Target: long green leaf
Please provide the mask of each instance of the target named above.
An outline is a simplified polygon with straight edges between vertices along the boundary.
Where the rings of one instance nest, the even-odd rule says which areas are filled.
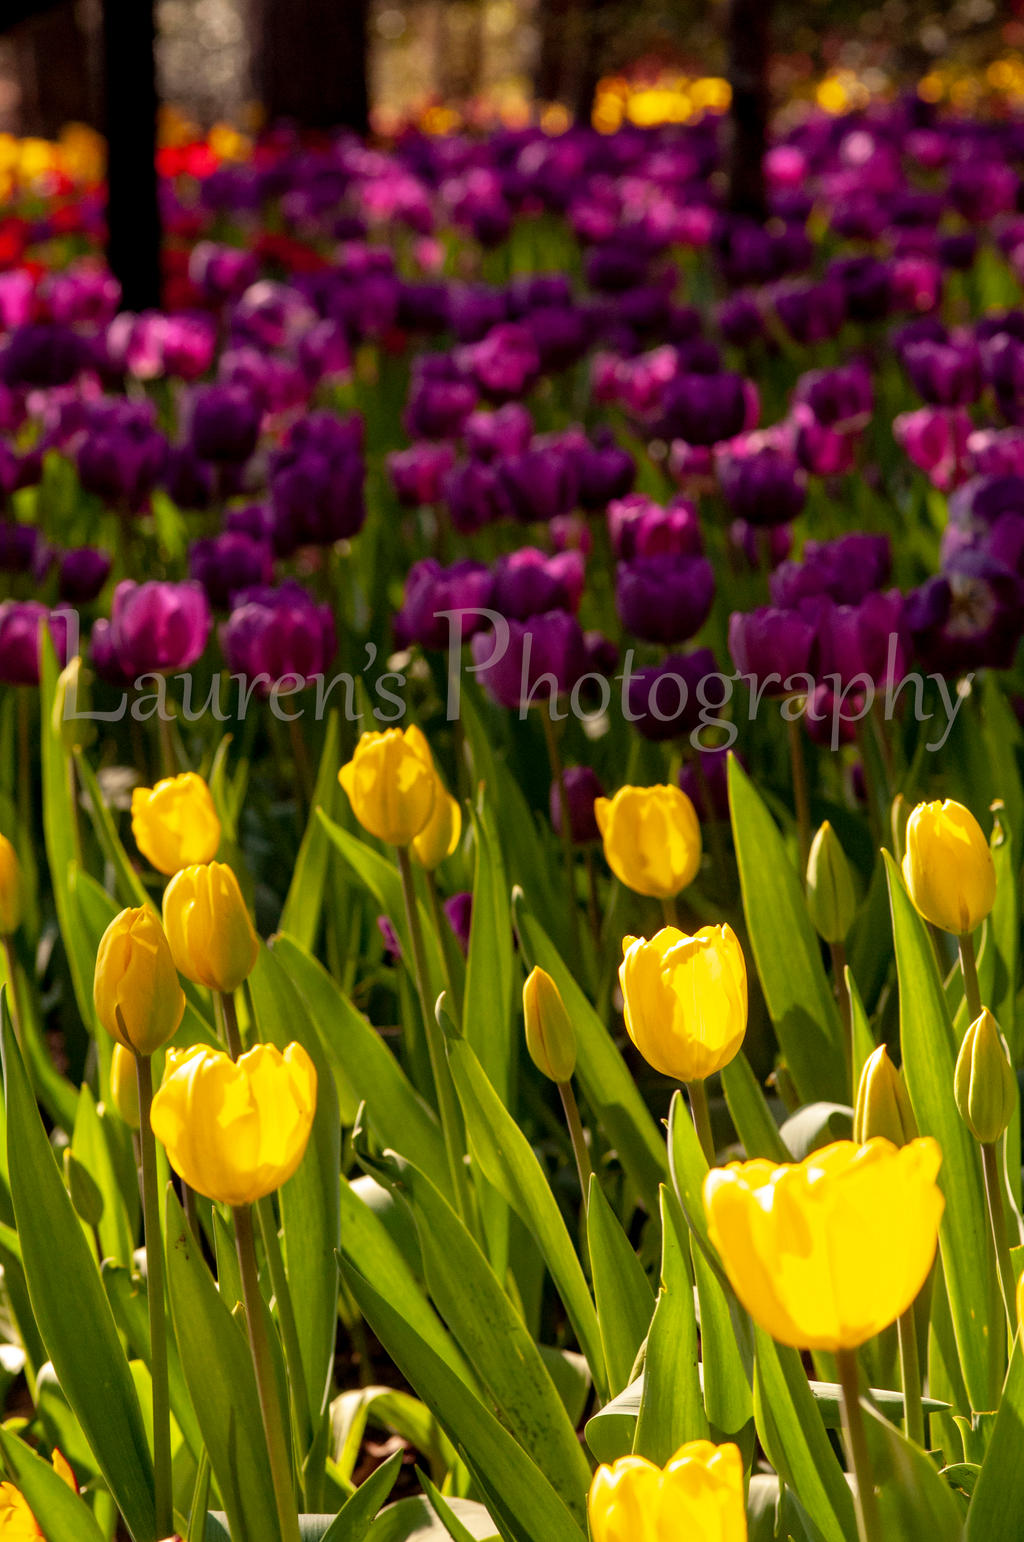
[[[996,1542],[1016,1535],[1024,1509],[1024,1464],[1020,1459],[1024,1434],[1024,1349],[1018,1332],[1011,1356],[1009,1368],[988,1446],[971,1500],[966,1531],[968,1542]]]
[[[646,1273],[614,1213],[597,1177],[592,1175],[587,1216],[587,1233],[598,1318],[610,1392],[614,1395],[623,1390],[630,1381],[637,1355],[648,1334],[655,1309],[655,1297]]]
[[[698,1337],[686,1221],[672,1191],[666,1185],[661,1190],[663,1246],[660,1289],[649,1334],[642,1395],[633,1451],[662,1466],[684,1442],[709,1437],[699,1373]]]
[[[963,1542],[964,1528],[960,1507],[952,1491],[923,1451],[904,1437],[901,1432],[868,1405],[864,1405],[863,1412],[874,1481],[878,1492],[878,1504],[882,1535],[908,1539],[908,1542]],[[1013,1532],[990,1531],[977,1533],[992,1542],[1003,1535],[1009,1537]]]
[[[511,1107],[518,1056],[518,1040],[512,1029],[513,938],[509,907],[509,890],[492,808],[486,796],[479,810],[471,809],[476,853],[471,926],[467,963],[463,1020],[463,1032],[504,1105]]]
[[[62,1542],[103,1542],[103,1535],[86,1503],[66,1484],[52,1466],[6,1429],[0,1426],[0,1449],[10,1480],[23,1495],[44,1537],[58,1539]]]
[[[778,1164],[792,1162],[792,1155],[781,1135],[764,1093],[742,1049],[721,1072],[723,1090],[737,1133],[749,1159],[764,1158]]]
[[[291,934],[302,947],[310,950],[315,944],[323,902],[330,848],[324,826],[317,813],[322,808],[327,815],[333,815],[340,794],[337,775],[339,761],[340,729],[338,713],[335,709],[328,716],[310,814],[296,860],[280,920],[280,930]]]
[[[402,1451],[397,1451],[372,1473],[347,1500],[323,1536],[322,1542],[365,1542],[375,1517],[387,1501],[396,1481],[403,1458]]]

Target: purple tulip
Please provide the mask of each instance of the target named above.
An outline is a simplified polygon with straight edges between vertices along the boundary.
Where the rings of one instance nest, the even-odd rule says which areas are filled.
[[[967,467],[967,447],[972,429],[970,418],[965,408],[924,407],[912,412],[897,415],[892,426],[894,438],[913,463],[925,472],[935,487],[946,492],[964,479]]]
[[[801,562],[785,562],[771,575],[770,586],[772,604],[783,609],[795,609],[803,599],[825,594],[839,604],[856,604],[887,582],[891,571],[891,548],[888,536],[853,532],[826,543],[807,542]]]
[[[585,579],[585,565],[581,552],[571,550],[550,556],[536,548],[526,547],[498,559],[495,565],[491,604],[510,620],[524,621],[531,616],[562,608],[574,614],[578,609]]]
[[[186,409],[186,430],[190,447],[198,459],[205,462],[236,464],[246,461],[255,450],[258,440],[262,415],[261,407],[252,390],[240,384],[214,384],[194,388]]]
[[[683,374],[670,381],[665,388],[661,400],[660,432],[664,438],[685,440],[689,445],[708,446],[729,439],[756,426],[759,408],[756,388],[752,381],[741,375],[724,372],[717,374]]]
[[[789,283],[776,289],[772,295],[773,306],[783,326],[796,343],[805,346],[812,346],[837,336],[844,323],[846,311],[846,299],[842,285],[835,278],[826,278],[819,282]]]
[[[155,426],[155,413],[148,402],[141,404],[119,401],[98,403],[90,410],[88,427],[79,445],[76,458],[79,479],[84,489],[112,505],[138,512],[146,507],[152,490],[164,471],[168,450],[166,439]]]
[[[954,676],[983,667],[1002,669],[1011,667],[1021,638],[1024,607],[1024,585],[1017,575],[982,552],[964,551],[955,557],[945,573],[932,579],[906,597],[905,617],[915,654],[926,670]]]
[[[728,298],[717,307],[715,317],[718,328],[726,343],[744,349],[765,336],[765,320],[760,307],[752,294],[742,292]]]
[[[670,655],[657,665],[648,666],[632,673],[628,681],[627,706],[630,718],[639,733],[648,740],[660,742],[691,732],[698,726],[702,705],[698,692],[701,682],[717,673],[717,665],[713,652],[705,647],[686,654]]]
[[[595,511],[605,508],[610,500],[623,498],[628,494],[635,480],[636,468],[633,458],[628,451],[616,445],[609,431],[598,431],[592,443],[581,431],[573,441],[569,435],[564,436],[563,443],[573,460],[576,474],[578,502],[583,509]]]
[[[445,900],[442,907],[448,922],[464,955],[468,954],[472,917],[473,895],[468,891],[462,891]]]
[[[248,250],[228,247],[209,241],[201,241],[192,250],[189,257],[189,279],[208,298],[219,301],[238,298],[256,279],[258,270],[256,256]]]
[[[449,647],[453,633],[465,641],[486,625],[485,617],[469,614],[456,620],[438,613],[461,609],[472,610],[491,608],[494,585],[492,574],[484,564],[466,559],[445,568],[432,557],[412,564],[406,576],[403,607],[395,618],[395,632],[406,645],[414,643],[426,649],[444,651]]]
[[[122,677],[130,680],[147,673],[166,673],[189,668],[203,653],[212,623],[208,601],[201,585],[191,581],[180,583],[153,580],[140,583],[124,579],[114,590],[110,622],[98,621],[93,631],[94,653],[98,635],[100,655],[105,659],[111,659]]]
[[[794,396],[796,402],[805,403],[820,424],[838,430],[850,430],[862,427],[870,420],[873,410],[873,392],[870,372],[862,362],[856,362],[840,368],[807,372],[798,380]]]
[[[362,420],[356,416],[341,420],[326,411],[311,413],[291,427],[283,448],[272,456],[270,471],[270,490],[275,519],[274,540],[276,552],[284,556],[306,544],[327,545],[356,535],[362,527],[365,517],[364,486],[365,469],[362,448]]]
[[[583,637],[578,622],[564,611],[553,611],[521,622],[509,621],[508,646],[502,650],[494,633],[479,633],[473,637],[471,646],[479,681],[492,699],[503,707],[524,709],[529,704],[545,706],[551,694],[561,695],[570,691],[587,671],[587,660]]]
[[[189,554],[189,576],[202,585],[213,608],[228,609],[233,594],[241,590],[270,584],[273,576],[273,556],[268,544],[241,532],[227,532],[217,536],[197,540],[192,544]]]
[[[969,435],[967,446],[970,472],[971,476],[986,475],[999,476],[1010,475],[1024,477],[1024,428],[1010,427],[1003,429],[988,429],[976,430]]]
[[[700,556],[704,550],[697,509],[690,500],[680,497],[675,499],[665,508],[643,494],[631,494],[610,504],[607,513],[608,530],[614,553],[619,558],[629,560],[635,557],[653,557],[672,554]]]
[[[336,636],[330,606],[319,606],[302,586],[290,579],[276,588],[260,587],[235,596],[235,607],[220,630],[221,646],[230,671],[257,685],[258,694],[267,695],[276,682],[307,685],[316,677],[324,675],[336,652]]]
[[[642,640],[666,644],[679,643],[695,635],[707,619],[714,599],[715,579],[711,564],[703,557],[668,555],[638,558],[618,564],[616,579],[616,607],[624,627]]]
[[[793,456],[767,445],[751,453],[742,455],[727,453],[719,455],[717,462],[719,481],[725,500],[734,515],[755,526],[768,527],[790,522],[801,512],[806,498],[806,477]]]
[[[85,339],[67,326],[42,323],[28,323],[13,330],[0,353],[0,381],[11,387],[48,389],[70,384],[89,363],[89,350]]]
[[[549,808],[552,825],[559,837],[563,831],[562,808],[564,790],[572,842],[576,845],[585,845],[598,841],[600,837],[594,810],[595,799],[604,795],[604,789],[595,772],[588,766],[569,766],[564,769],[561,782],[552,781],[549,797]]]
[[[728,766],[730,750],[726,748],[698,749],[693,759],[687,758],[680,769],[678,780],[681,790],[690,798],[701,822],[715,820],[726,822],[730,816],[728,785]]]
[[[866,675],[877,685],[895,683],[907,672],[909,654],[904,596],[895,590],[872,593],[855,605],[837,605],[828,598],[820,597],[802,602],[801,614],[815,626],[818,675],[838,675],[845,686],[861,675]]]
[[[509,402],[493,411],[478,410],[471,413],[464,423],[462,432],[467,452],[476,460],[490,462],[502,457],[518,454],[528,448],[534,433],[533,420],[528,409],[519,402]]]
[[[791,527],[786,525],[763,528],[756,528],[741,520],[733,520],[729,527],[729,542],[733,550],[749,568],[760,572],[766,565],[770,572],[788,557],[792,549],[793,539]]]
[[[181,509],[192,510],[201,510],[209,507],[213,497],[213,472],[211,466],[199,460],[188,445],[170,447],[163,470],[162,483],[172,501]]]
[[[421,359],[419,369],[414,370],[404,417],[404,426],[412,439],[435,439],[456,438],[477,404],[477,390],[473,384],[457,375],[437,375],[422,367],[425,361]]]
[[[4,520],[0,524],[0,572],[11,573],[34,574],[38,582],[43,577],[50,564],[51,554],[38,529],[33,526]]]
[[[73,604],[85,604],[95,599],[103,589],[111,570],[112,560],[108,553],[94,548],[83,547],[64,553],[60,560],[58,583],[58,592],[61,600]]]
[[[444,491],[450,519],[454,528],[461,533],[472,533],[489,524],[512,519],[514,515],[512,500],[496,466],[476,460],[472,460],[455,468],[447,480]]]
[[[67,614],[59,610],[53,611],[37,601],[6,600],[0,604],[0,682],[12,685],[38,685],[40,676],[40,627],[47,623],[61,667],[68,661]]]
[[[390,453],[387,458],[388,471],[399,502],[408,507],[420,507],[440,502],[445,482],[455,465],[455,451],[449,444],[426,441],[412,446],[407,450]]]
[[[546,522],[556,515],[570,512],[577,502],[577,479],[571,457],[558,447],[536,444],[520,454],[506,457],[496,465],[500,481],[507,494],[515,518],[522,523]]]
[[[926,402],[933,406],[952,407],[966,406],[976,401],[982,392],[982,364],[980,352],[974,340],[952,341],[945,342],[921,341],[910,345],[903,351],[903,363],[913,385]]]
[[[770,696],[785,694],[785,681],[809,671],[812,647],[815,639],[814,625],[799,614],[773,607],[765,607],[747,612],[733,612],[729,618],[728,647],[738,674],[752,678]]]
[[[497,325],[480,341],[467,347],[464,355],[466,367],[485,397],[500,402],[521,396],[535,380],[540,370],[540,357],[536,342],[528,329],[520,323],[510,322]]]

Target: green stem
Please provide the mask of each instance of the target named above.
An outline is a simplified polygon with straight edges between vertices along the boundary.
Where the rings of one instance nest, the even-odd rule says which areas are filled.
[[[859,1376],[856,1351],[851,1349],[839,1349],[836,1356],[841,1389],[842,1413],[848,1456],[856,1482],[855,1503],[859,1542],[884,1542],[880,1521],[871,1463],[859,1395]]]
[[[1011,1342],[1016,1326],[1016,1310],[1015,1306],[1016,1286],[1007,1237],[1002,1185],[998,1157],[998,1142],[980,1144],[990,1225],[1001,1290]]]
[[[560,831],[565,879],[567,885],[571,941],[575,958],[580,959],[580,937],[578,907],[575,883],[575,861],[567,789],[554,721],[549,710],[543,709],[541,715],[552,781],[558,785],[561,806]]]
[[[715,1147],[710,1118],[710,1113],[705,1083],[701,1080],[690,1080],[685,1083],[694,1125],[704,1154],[709,1166],[713,1166],[715,1159]]]
[[[169,1536],[173,1529],[169,1391],[164,1286],[164,1248],[159,1216],[158,1183],[155,1140],[150,1121],[150,1112],[153,1096],[152,1064],[150,1056],[135,1054],[139,1107],[143,1213],[147,1268],[147,1289],[150,1341],[154,1462],[154,1496],[156,1532],[158,1536]]]
[[[281,1542],[301,1542],[289,1454],[263,1314],[264,1306],[260,1290],[251,1209],[248,1205],[232,1208],[249,1339],[267,1446]]]
[[[459,1126],[457,1105],[445,1054],[440,1027],[437,1022],[430,999],[427,965],[411,861],[407,847],[398,846],[396,850],[408,927],[412,946],[415,978],[447,1156],[456,1208],[462,1220],[468,1225],[470,1212],[465,1169],[457,1139]]]
[[[287,1366],[292,1405],[292,1415],[300,1435],[303,1454],[309,1449],[313,1434],[308,1391],[292,1297],[284,1262],[272,1199],[268,1196],[258,1201],[256,1208],[274,1296]]]
[[[904,1429],[907,1437],[921,1448],[925,1448],[925,1428],[921,1389],[921,1380],[915,1310],[913,1303],[898,1320],[898,1334],[902,1384],[904,1400]]]
[[[587,887],[588,920],[598,955],[601,949],[601,912],[598,889],[596,867],[592,848],[588,846],[584,850],[584,859]]]
[[[582,1193],[584,1213],[587,1214],[592,1166],[577,1102],[571,1080],[557,1083],[573,1148]]]
[[[830,943],[835,991],[839,1007],[843,1031],[843,1042],[847,1080],[851,1093],[851,1102],[856,1103],[857,1087],[854,1070],[853,1021],[851,996],[846,978],[846,957],[845,946],[842,942]]]
[[[178,770],[171,720],[161,709],[157,714],[160,749],[161,771],[163,777],[168,778],[175,776]]]
[[[981,1015],[983,1008],[977,971],[975,951],[973,937],[969,932],[958,936],[958,944],[969,1023],[973,1023]]]
[[[666,926],[681,930],[681,920],[676,896],[663,897],[661,903],[664,922]]]
[[[425,876],[433,925],[440,949],[446,990],[450,1000],[455,1021],[460,1024],[462,1019],[462,1003],[454,988],[454,963],[452,951],[458,943],[443,911],[439,893],[433,872],[425,869]]]
[[[225,992],[219,992],[214,995],[215,1007],[215,1014],[220,1018],[226,1044],[232,1059],[237,1061],[244,1051],[238,1022],[237,1011],[233,995]]]
[[[800,722],[794,717],[787,723],[789,754],[793,784],[794,806],[797,824],[801,884],[806,885],[806,873],[811,843],[811,816],[805,757]]]

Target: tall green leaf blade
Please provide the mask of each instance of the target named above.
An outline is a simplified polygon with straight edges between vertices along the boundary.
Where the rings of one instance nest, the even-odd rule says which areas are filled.
[[[471,810],[476,853],[471,926],[467,964],[462,1031],[506,1108],[512,1105],[519,1044],[513,1032],[512,1009],[513,941],[509,907],[509,889],[492,807],[485,797],[479,810]]]
[[[900,1431],[867,1404],[862,1408],[874,1480],[878,1495],[879,1520],[883,1537],[906,1538],[910,1542],[964,1542],[963,1518],[957,1499],[926,1453],[905,1438]],[[992,1540],[1012,1533],[990,1530],[979,1534]]]
[[[330,847],[325,828],[317,813],[322,808],[328,816],[334,814],[339,792],[337,777],[340,749],[340,729],[338,713],[334,709],[328,716],[310,814],[299,850],[279,923],[280,930],[290,933],[303,948],[311,949],[315,943],[323,903]]]
[[[742,1049],[721,1073],[723,1091],[738,1135],[745,1149],[748,1159],[764,1158],[778,1164],[792,1162],[792,1156],[781,1135],[764,1093]]]
[[[0,1424],[0,1449],[5,1467],[12,1483],[23,1495],[44,1537],[58,1539],[62,1542],[103,1542],[103,1534],[87,1505],[64,1481],[52,1466]]]
[[[623,1390],[630,1381],[637,1355],[648,1334],[655,1308],[655,1296],[643,1267],[610,1206],[597,1177],[591,1178],[587,1219],[587,1233],[598,1318],[610,1392],[614,1396]]]
[[[387,1501],[394,1486],[403,1458],[403,1451],[397,1451],[361,1484],[345,1503],[323,1535],[322,1542],[365,1542],[375,1517]]]
[[[989,1442],[970,1504],[966,1532],[967,1542],[990,1542],[1014,1536],[1019,1528],[1021,1516],[1024,1512],[1024,1465],[1020,1458],[1024,1436],[1024,1349],[1019,1331],[1011,1355],[1010,1364]]]
[[[709,1430],[705,1413],[699,1371],[698,1335],[694,1302],[694,1284],[690,1264],[689,1239],[684,1219],[673,1192],[666,1186],[661,1190],[663,1246],[660,1289],[648,1338],[643,1389],[633,1450],[660,1466],[667,1462],[679,1447],[687,1441],[708,1438]]]

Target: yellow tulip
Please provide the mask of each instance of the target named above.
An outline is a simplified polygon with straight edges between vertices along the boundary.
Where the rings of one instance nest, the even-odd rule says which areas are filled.
[[[433,810],[425,827],[411,842],[412,853],[421,866],[431,872],[456,850],[461,836],[462,824],[461,806],[458,801],[450,795],[438,779],[435,794]]]
[[[134,1056],[120,1042],[114,1045],[110,1069],[110,1080],[111,1100],[123,1122],[135,1131],[140,1127],[137,1073]]]
[[[800,1164],[777,1166],[759,1159],[712,1170],[705,1179],[703,1195],[710,1235],[737,1296],[757,1323],[779,1342],[793,1347],[833,1351],[855,1349],[898,1319],[917,1297],[933,1263],[944,1200],[936,1182],[942,1154],[934,1138],[919,1137],[900,1149],[880,1136],[862,1145],[844,1140],[814,1152]]]
[[[17,931],[21,923],[23,907],[23,881],[21,865],[15,848],[6,836],[0,834],[0,936],[11,936]]]
[[[4,1542],[36,1542],[40,1539],[45,1539],[45,1534],[37,1522],[26,1500],[19,1490],[11,1482],[2,1482],[0,1486],[0,1539]],[[78,1493],[78,1485],[70,1465],[59,1450],[54,1449],[51,1466],[73,1492]]]
[[[644,1058],[659,1072],[685,1082],[704,1080],[730,1062],[743,1042],[747,1019],[747,977],[742,948],[729,925],[703,928],[691,937],[671,926],[663,929],[652,939],[623,938],[624,957],[619,970],[627,1032]]]
[[[903,875],[910,897],[921,916],[942,930],[959,935],[972,932],[992,909],[996,891],[995,871],[990,849],[978,822],[967,808],[951,800],[921,804],[912,811],[907,824]]]
[[[198,1046],[182,1051],[169,1051],[163,1081],[152,1102],[151,1129],[165,1147],[172,1167],[191,1187],[212,1200],[235,1206],[251,1203],[279,1188],[296,1170],[306,1149],[316,1105],[317,1076],[311,1059],[299,1044],[291,1043],[283,1053],[271,1045],[258,1045],[234,1061],[225,1053]]]
[[[597,1468],[587,1500],[592,1542],[683,1542],[746,1542],[748,1534],[745,1503],[743,1462],[738,1448],[731,1443],[716,1447],[710,1441],[696,1440],[681,1447],[663,1469],[639,1456],[624,1456],[610,1465]]]
[[[144,1055],[152,1054],[172,1038],[183,1017],[185,1001],[168,941],[155,914],[145,906],[122,911],[109,925],[99,943],[94,974],[94,1003],[99,1021],[109,1034],[128,1049]]]
[[[606,859],[614,874],[632,891],[659,899],[672,898],[693,881],[699,869],[701,857],[701,835],[697,815],[691,800],[678,788],[669,784],[650,787],[622,787],[612,799],[596,798],[594,806],[595,817],[603,840]]]
[[[576,1044],[574,1028],[557,985],[550,975],[539,967],[534,967],[523,986],[523,1003],[526,1044],[531,1059],[544,1076],[557,1083],[569,1082],[574,1070],[576,1061]]]
[[[420,730],[413,726],[407,730],[393,729],[382,732],[368,732],[361,736],[352,759],[339,771],[339,780],[349,798],[356,817],[368,832],[383,841],[396,846],[407,846],[425,830],[433,812],[438,789],[438,777],[425,739]]]
[[[131,808],[132,831],[139,850],[158,871],[169,876],[190,865],[210,862],[216,855],[221,839],[221,826],[207,783],[195,773],[189,772],[158,781],[152,789],[139,787],[133,790]]]
[[[180,972],[189,979],[221,992],[231,993],[247,978],[258,958],[259,942],[233,870],[225,864],[214,862],[184,868],[168,883],[163,902],[164,925],[174,962]]]

